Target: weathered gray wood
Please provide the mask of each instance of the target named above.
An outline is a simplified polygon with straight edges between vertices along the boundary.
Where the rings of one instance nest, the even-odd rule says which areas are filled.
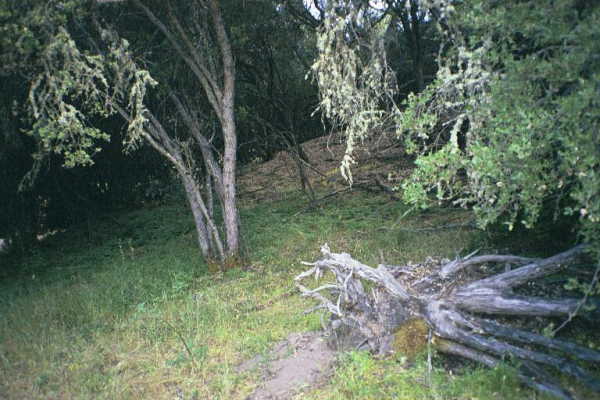
[[[520,370],[523,371],[519,374],[519,378],[527,385],[538,391],[548,394],[562,400],[572,400],[574,399],[571,394],[555,383],[556,379],[548,374],[536,365],[528,361],[523,361]]]
[[[394,332],[407,320],[420,317],[428,324],[434,336],[433,344],[441,351],[471,359],[492,367],[502,359],[515,359],[528,366],[521,369],[519,376],[525,384],[562,399],[572,399],[571,395],[544,373],[542,366],[551,367],[576,379],[595,391],[600,392],[600,381],[574,362],[553,354],[544,353],[543,349],[551,349],[581,360],[595,362],[600,361],[600,353],[576,344],[554,339],[501,324],[490,319],[475,318],[472,314],[532,316],[572,316],[578,308],[579,299],[552,299],[514,295],[511,288],[558,271],[583,253],[585,246],[579,246],[549,258],[537,260],[510,255],[485,255],[453,261],[449,263],[429,259],[423,264],[390,267],[382,265],[374,268],[353,259],[349,254],[332,252],[325,244],[321,250],[323,257],[316,262],[308,264],[312,268],[296,276],[296,285],[304,296],[315,298],[320,304],[319,309],[327,309],[334,317],[327,328],[338,332],[341,327],[362,337],[370,350],[379,354],[386,354],[390,349]],[[449,277],[473,264],[498,263],[527,264],[516,269],[470,282],[467,274],[460,274],[460,280],[448,281]],[[323,277],[325,272],[332,273],[334,280],[311,290],[301,282],[313,275],[317,280]],[[542,350],[529,349],[521,344],[536,346]],[[361,280],[370,282],[370,286],[362,286]]]
[[[600,382],[581,367],[562,358],[522,348],[491,338],[475,334],[470,334],[462,333],[458,339],[463,343],[482,351],[486,351],[504,357],[515,357],[522,360],[526,360],[546,365],[557,368],[561,372],[572,376],[588,386],[592,390],[600,392]]]
[[[583,253],[586,247],[585,245],[580,245],[566,251],[545,259],[531,263],[522,267],[513,270],[471,283],[465,289],[473,289],[485,287],[492,288],[510,288],[518,286],[530,281],[555,273],[559,271]]]
[[[559,399],[566,400],[574,400],[571,395],[559,386],[553,383],[553,379],[546,374],[532,363],[524,361],[519,374],[519,378],[527,385],[537,390],[551,395]],[[436,339],[436,348],[445,353],[454,355],[469,359],[483,364],[489,367],[496,367],[500,362],[500,360],[485,353],[452,341],[444,339]]]
[[[578,299],[561,299],[555,300],[540,298],[517,296],[507,296],[493,290],[491,290],[487,293],[481,293],[481,290],[475,290],[461,289],[454,294],[453,299],[454,303],[460,308],[470,312],[501,315],[545,316],[563,316],[567,315],[575,310],[578,303]]]
[[[600,362],[600,352],[569,342],[551,338],[538,334],[517,329],[512,327],[507,329],[507,327],[492,321],[479,319],[474,322],[488,333],[497,337],[502,337],[516,341],[529,344],[534,344],[561,351],[579,359],[585,361]]]
[[[472,360],[483,364],[489,367],[495,367],[502,361],[498,359],[482,352],[450,340],[439,338],[435,338],[435,347],[444,353],[451,354]]]
[[[393,276],[384,265],[380,265],[377,269],[372,268],[361,263],[353,259],[348,253],[332,253],[326,244],[320,250],[327,258],[323,265],[345,270],[349,273],[355,274],[364,279],[381,284],[392,294],[406,301],[410,297],[407,291]]]
[[[455,260],[443,266],[440,272],[440,276],[445,279],[470,266],[488,263],[498,263],[523,264],[535,261],[534,259],[509,255],[483,255],[485,256],[480,256]]]

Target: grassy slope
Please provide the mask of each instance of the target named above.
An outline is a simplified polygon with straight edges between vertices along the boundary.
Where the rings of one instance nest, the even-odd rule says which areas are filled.
[[[409,215],[399,220],[407,209],[401,203],[363,193],[350,193],[310,212],[297,214],[306,205],[300,197],[277,202],[264,203],[243,209],[244,236],[249,256],[248,268],[210,275],[198,255],[192,222],[182,201],[123,214],[47,238],[33,256],[21,261],[21,275],[0,281],[0,399],[167,399],[182,394],[185,399],[243,399],[259,382],[256,373],[237,374],[234,366],[258,353],[265,353],[273,343],[293,332],[319,329],[319,315],[303,316],[302,311],[311,305],[294,291],[292,277],[303,269],[299,262],[316,260],[319,246],[327,241],[333,250],[349,252],[362,261],[375,264],[382,253],[388,264],[422,259],[428,255],[453,256],[481,245],[481,237],[472,231],[458,230],[414,233],[397,228],[433,226],[468,218],[463,212],[449,210]],[[530,398],[533,394],[517,387],[507,370],[474,370],[458,377],[443,373],[440,367],[429,374],[423,359],[409,369],[397,360],[375,360],[364,353],[347,354],[329,384],[306,393],[306,398],[318,399],[383,398],[420,399]]]

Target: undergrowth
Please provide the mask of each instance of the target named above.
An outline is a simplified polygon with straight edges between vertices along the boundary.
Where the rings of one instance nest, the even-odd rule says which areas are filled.
[[[241,209],[247,263],[224,273],[209,273],[196,246],[193,224],[183,201],[100,218],[96,221],[47,237],[29,256],[3,264],[0,287],[0,399],[169,399],[244,399],[258,384],[257,372],[238,373],[235,366],[257,354],[266,353],[272,345],[292,332],[320,329],[319,315],[301,313],[312,304],[299,296],[293,285],[293,277],[304,268],[299,262],[316,260],[321,244],[328,243],[332,250],[348,252],[365,263],[418,261],[430,255],[452,257],[470,251],[482,241],[479,233],[469,228],[429,229],[450,224],[457,225],[468,222],[471,215],[461,210],[435,210],[425,213],[408,210],[402,203],[359,192],[352,192],[309,210],[300,195],[278,202],[264,203]],[[344,355],[330,383],[315,389],[307,389],[306,396],[313,399],[426,398],[531,398],[532,393],[516,386],[510,370],[466,370],[458,379],[437,367],[430,372],[421,358],[409,367],[395,360],[376,360],[364,352]]]

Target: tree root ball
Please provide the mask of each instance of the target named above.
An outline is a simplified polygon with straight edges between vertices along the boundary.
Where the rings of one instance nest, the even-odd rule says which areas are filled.
[[[345,253],[332,253],[326,244],[321,249],[323,257],[314,263],[304,263],[312,267],[295,277],[296,285],[304,296],[314,298],[320,303],[310,310],[326,310],[330,314],[329,323],[324,327],[341,342],[340,338],[357,349],[367,349],[381,357],[393,353],[408,360],[413,359],[428,346],[428,337],[432,337],[431,344],[436,350],[469,359],[493,368],[504,360],[513,361],[521,381],[537,390],[561,399],[573,400],[577,396],[567,388],[563,388],[547,370],[552,369],[569,376],[596,393],[600,393],[600,379],[585,367],[591,362],[600,363],[600,352],[575,343],[549,337],[505,323],[502,316],[537,317],[562,317],[570,321],[587,298],[551,298],[520,295],[514,289],[564,270],[568,265],[586,257],[586,245],[580,245],[545,259],[535,259],[511,255],[490,254],[477,256],[473,253],[466,257],[431,265],[425,273],[413,264],[395,266],[380,264],[375,268],[364,264]],[[305,287],[301,282],[310,277],[329,279],[316,288]],[[470,269],[495,263],[492,273],[469,273]],[[514,264],[512,268],[506,268],[506,264]]]

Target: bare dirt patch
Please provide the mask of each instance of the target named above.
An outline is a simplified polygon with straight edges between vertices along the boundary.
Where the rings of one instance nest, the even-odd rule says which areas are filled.
[[[276,345],[267,358],[263,357],[256,357],[241,364],[238,368],[239,372],[244,372],[258,368],[262,371],[263,380],[261,384],[246,400],[284,400],[291,399],[303,389],[309,387],[313,387],[325,381],[330,375],[336,355],[335,351],[329,348],[325,340],[319,332],[307,332],[303,333],[293,333],[285,340]]]
[[[240,190],[240,196],[248,203],[283,199],[287,193],[296,192],[300,189],[300,183],[297,166],[291,155],[285,151],[281,151],[274,156],[272,160],[266,162],[251,164],[242,167],[238,179]],[[357,163],[353,166],[352,171],[355,183],[381,181],[388,185],[394,185],[406,175],[411,167],[411,162],[395,138],[389,135],[376,138],[364,143],[356,151],[354,156]],[[349,185],[340,174],[340,164],[344,154],[346,146],[345,141],[339,137],[323,136],[306,142],[301,145],[308,158],[309,164],[305,166],[305,174],[315,189],[338,190]]]

